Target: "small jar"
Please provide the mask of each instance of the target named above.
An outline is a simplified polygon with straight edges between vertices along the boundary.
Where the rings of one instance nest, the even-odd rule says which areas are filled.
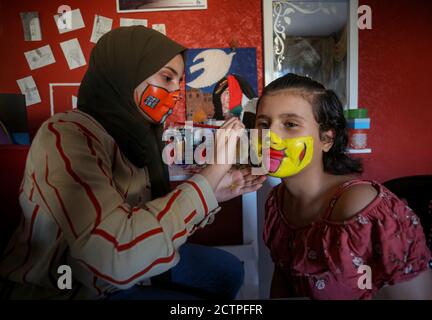
[[[366,149],[367,147],[367,130],[355,129],[350,129],[349,132],[349,147],[353,149]]]

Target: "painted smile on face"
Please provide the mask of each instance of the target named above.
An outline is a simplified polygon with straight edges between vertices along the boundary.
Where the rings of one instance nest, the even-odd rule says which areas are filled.
[[[270,132],[270,150],[269,173],[270,176],[281,178],[289,177],[298,173],[302,170],[311,162],[313,154],[313,138],[310,136],[283,139],[273,132]]]

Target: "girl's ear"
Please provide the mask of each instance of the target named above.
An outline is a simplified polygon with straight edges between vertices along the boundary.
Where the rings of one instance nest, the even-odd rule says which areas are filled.
[[[328,152],[331,148],[333,146],[335,135],[335,133],[333,129],[331,129],[327,131],[321,133],[321,139],[323,147],[323,152]]]

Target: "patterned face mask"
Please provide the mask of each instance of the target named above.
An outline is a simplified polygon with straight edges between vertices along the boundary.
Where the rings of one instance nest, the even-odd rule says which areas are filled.
[[[170,92],[163,88],[152,85],[149,84],[143,93],[139,105],[140,109],[154,121],[157,123],[161,123],[165,122],[166,118],[172,113],[174,108],[176,104],[180,99],[180,90]]]

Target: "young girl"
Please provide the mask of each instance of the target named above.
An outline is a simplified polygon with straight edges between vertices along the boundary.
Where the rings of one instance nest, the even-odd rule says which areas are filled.
[[[282,178],[282,183],[273,189],[267,201],[264,234],[264,241],[269,248],[275,265],[270,298],[305,297],[316,299],[368,299],[372,298],[409,299],[432,299],[432,273],[427,266],[432,255],[426,245],[422,227],[416,214],[385,187],[375,181],[361,180],[353,176],[362,172],[361,164],[344,153],[348,138],[342,106],[335,93],[309,78],[288,74],[270,83],[266,88],[258,104],[256,125],[260,129],[270,129],[270,158],[269,175]]]

